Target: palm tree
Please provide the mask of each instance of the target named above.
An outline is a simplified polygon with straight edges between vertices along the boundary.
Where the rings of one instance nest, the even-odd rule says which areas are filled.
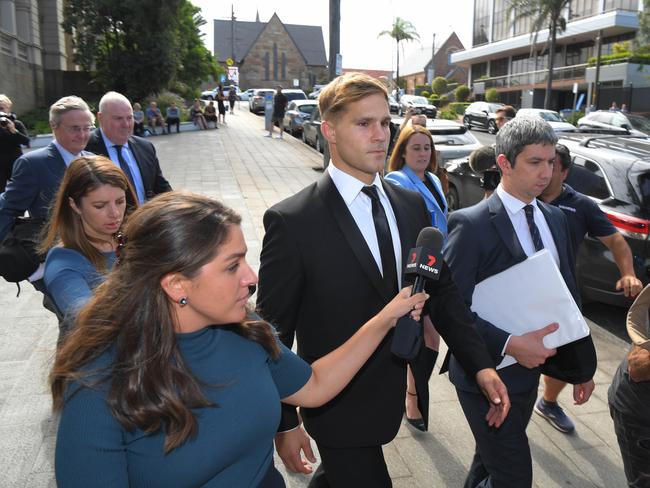
[[[572,0],[509,0],[508,17],[514,11],[514,22],[524,18],[530,18],[532,23],[531,28],[531,36],[532,40],[531,51],[534,50],[539,32],[548,29],[549,33],[548,71],[547,82],[544,104],[544,109],[549,109],[552,85],[557,34],[565,31],[567,21],[563,16],[564,11],[570,6]]]
[[[397,17],[394,22],[390,31],[386,30],[379,33],[378,37],[385,35],[387,35],[395,40],[397,49],[396,78],[396,82],[399,89],[399,49],[401,41],[406,41],[419,40],[419,36],[413,24],[410,22],[399,17]]]

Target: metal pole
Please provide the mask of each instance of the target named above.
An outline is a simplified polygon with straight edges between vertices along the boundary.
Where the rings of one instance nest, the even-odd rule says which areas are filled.
[[[602,30],[599,30],[597,40],[597,46],[596,69],[594,87],[592,94],[591,106],[592,106],[597,110],[598,99],[599,93],[599,81],[601,58],[601,52],[603,32]]]
[[[337,55],[340,51],[340,0],[329,0],[329,70],[329,81],[333,80],[337,76],[336,71],[336,63]]]

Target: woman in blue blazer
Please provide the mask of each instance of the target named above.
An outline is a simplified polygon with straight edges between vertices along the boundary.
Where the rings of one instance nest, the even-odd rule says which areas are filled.
[[[404,127],[401,131],[389,162],[388,173],[384,179],[399,186],[419,192],[425,200],[427,208],[431,214],[432,220],[432,225],[440,230],[446,241],[447,233],[447,204],[440,180],[434,173],[437,167],[434,143],[428,130],[420,126],[415,125]]]
[[[392,154],[385,179],[396,185],[419,192],[424,198],[427,208],[431,214],[432,225],[440,230],[446,242],[447,234],[447,204],[440,180],[434,173],[437,167],[434,143],[430,133],[425,127],[413,125],[402,128]],[[409,424],[421,431],[425,431],[425,424],[417,405],[417,396],[413,376],[409,367],[407,378],[406,415]],[[439,336],[429,318],[425,317],[423,324],[423,331],[427,355],[427,365],[430,374],[433,370],[438,353],[439,343]]]

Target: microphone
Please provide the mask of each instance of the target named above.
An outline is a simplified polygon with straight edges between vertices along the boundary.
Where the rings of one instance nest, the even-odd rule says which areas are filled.
[[[416,247],[409,251],[408,260],[405,269],[405,276],[415,276],[412,291],[412,295],[423,291],[425,284],[427,280],[438,281],[443,261],[442,254],[443,234],[437,229],[430,226],[421,230],[416,243]],[[421,347],[422,337],[422,329],[420,323],[415,321],[408,314],[397,321],[391,346],[391,352],[402,359],[410,360],[416,357]]]

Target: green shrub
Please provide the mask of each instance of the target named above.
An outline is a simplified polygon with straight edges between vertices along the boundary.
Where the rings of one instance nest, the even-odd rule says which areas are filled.
[[[148,105],[150,101],[155,101],[160,109],[164,119],[166,116],[166,109],[170,106],[172,101],[176,102],[176,106],[180,108],[181,116],[181,121],[185,121],[189,120],[189,116],[188,111],[185,106],[185,100],[180,96],[174,93],[168,92],[163,92],[152,99],[148,99],[145,103]],[[143,104],[143,110],[146,110],[146,106]]]
[[[650,53],[636,52],[634,53],[628,51],[622,52],[601,56],[601,65],[608,65],[626,62],[637,64],[646,65],[650,64]],[[596,65],[597,57],[592,57],[588,59],[588,64],[590,67]]]
[[[47,134],[52,132],[49,123],[49,107],[41,106],[22,114],[18,114],[18,118],[25,126],[30,136],[33,136],[39,134]]]
[[[485,100],[492,103],[499,102],[499,93],[495,88],[491,88],[486,91],[485,96]]]
[[[422,91],[421,91],[419,95],[425,97],[425,98],[429,98],[430,94],[428,91],[424,90]]]
[[[469,87],[466,85],[461,85],[456,88],[455,93],[455,97],[457,102],[466,102],[468,97],[469,97],[470,91]]]
[[[443,107],[449,104],[449,99],[446,95],[442,95],[439,99],[439,103],[438,101],[440,107]]]
[[[456,120],[458,119],[458,115],[455,111],[450,108],[446,108],[439,111],[437,115],[437,118],[447,120]]]
[[[465,109],[471,104],[468,102],[454,102],[449,104],[449,109],[454,110],[457,114],[462,115],[465,113]]]
[[[585,113],[581,111],[577,112],[575,112],[570,115],[566,117],[566,121],[574,125],[577,125],[578,120],[583,117],[584,117]]]
[[[439,95],[435,94],[433,94],[428,97],[429,104],[430,103],[434,105],[438,105],[439,101]]]
[[[433,80],[432,85],[432,91],[440,95],[447,92],[448,90],[447,88],[448,84],[446,78],[442,77],[437,77]]]

